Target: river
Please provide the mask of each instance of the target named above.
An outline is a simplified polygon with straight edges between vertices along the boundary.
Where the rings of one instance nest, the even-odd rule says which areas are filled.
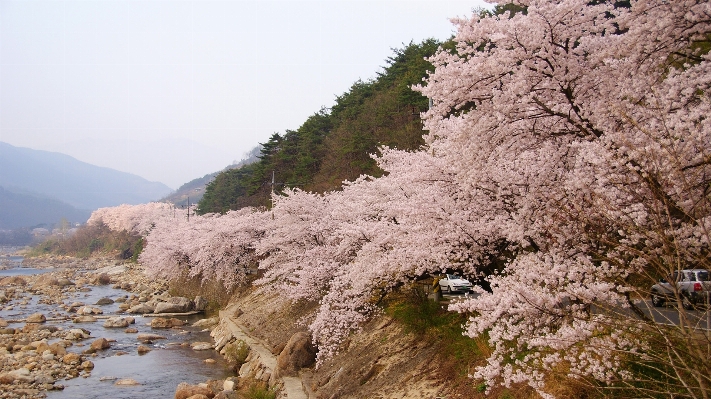
[[[97,356],[89,358],[95,366],[88,377],[81,377],[61,381],[64,390],[47,392],[48,398],[136,398],[140,397],[161,398],[173,398],[177,385],[184,381],[194,385],[212,379],[223,379],[233,375],[220,355],[213,350],[195,351],[187,344],[191,342],[212,342],[208,332],[189,325],[203,317],[196,315],[180,318],[190,323],[181,328],[155,330],[150,327],[151,318],[132,315],[136,320],[134,327],[141,333],[152,333],[161,335],[167,338],[148,345],[152,351],[142,355],[137,354],[138,341],[135,333],[126,333],[123,328],[104,328],[102,319],[92,323],[75,324],[70,320],[46,322],[64,329],[82,328],[91,331],[91,338],[82,343],[87,347],[96,338],[104,338],[113,341],[109,349],[98,352]],[[42,313],[50,317],[62,314],[63,310],[55,305],[42,304],[38,297],[26,293],[23,299],[27,304],[20,303],[0,308],[0,320],[20,320],[33,313]],[[108,286],[89,286],[90,291],[73,293],[64,303],[80,302],[102,308],[104,316],[117,315],[119,303],[100,306],[94,304],[101,298],[107,297],[115,300],[131,293]],[[0,277],[34,274],[49,271],[16,267],[0,271]],[[116,379],[135,379],[141,385],[131,386],[114,385]],[[21,329],[24,323],[10,323],[9,327]],[[22,257],[13,259],[19,267]],[[71,350],[78,351],[86,348],[76,348],[80,343]],[[214,359],[208,363],[205,359]]]

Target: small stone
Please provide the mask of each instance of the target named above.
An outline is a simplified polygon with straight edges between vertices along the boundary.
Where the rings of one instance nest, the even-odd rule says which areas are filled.
[[[214,348],[213,344],[212,344],[208,342],[195,342],[191,344],[192,349],[196,351],[209,350],[213,349]]]
[[[137,348],[137,352],[140,354],[145,354],[151,351],[152,350],[148,347],[144,345],[139,345]]]
[[[97,320],[96,318],[90,315],[83,315],[72,319],[73,323],[85,323],[96,322]]]
[[[124,379],[120,379],[115,382],[114,385],[123,386],[136,386],[141,385],[139,382],[134,379],[128,378]]]
[[[137,340],[142,342],[159,340],[166,339],[166,337],[160,335],[147,333],[142,333],[137,335]]]

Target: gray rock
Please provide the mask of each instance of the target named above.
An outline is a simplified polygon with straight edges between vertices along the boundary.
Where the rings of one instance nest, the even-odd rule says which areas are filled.
[[[212,344],[208,342],[195,342],[191,344],[192,349],[196,351],[209,350],[213,349],[214,348],[213,344]]]
[[[184,313],[190,311],[192,303],[187,298],[183,298],[188,302],[172,301],[180,298],[171,298],[171,302],[161,302],[157,304],[155,308],[154,313]]]
[[[119,317],[113,317],[108,319],[104,322],[103,327],[108,328],[123,328],[127,327],[130,323],[128,319],[129,318]]]
[[[193,301],[193,306],[194,310],[199,311],[203,311],[207,308],[208,303],[207,299],[206,299],[201,296],[196,296],[194,300]]]
[[[128,313],[139,314],[154,313],[154,308],[149,305],[143,303],[132,307],[127,310]]]

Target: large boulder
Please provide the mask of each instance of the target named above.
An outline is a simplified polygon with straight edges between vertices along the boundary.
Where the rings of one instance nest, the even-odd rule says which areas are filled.
[[[127,310],[128,313],[137,314],[155,313],[154,312],[155,308],[145,303],[142,303],[135,306],[131,307]]]
[[[103,327],[108,328],[126,328],[136,320],[132,317],[111,317],[104,322]]]
[[[191,300],[187,298],[183,297],[172,297],[165,302],[161,302],[157,303],[155,308],[154,313],[182,313],[189,312],[191,309],[193,304]]]
[[[305,367],[309,367],[315,363],[316,355],[316,350],[308,333],[304,332],[296,332],[289,340],[286,345],[277,358],[277,375],[282,376],[297,376],[300,368]]]
[[[170,318],[156,317],[151,321],[150,326],[153,328],[170,328],[175,327],[182,326],[186,323],[180,319],[174,318]]]
[[[208,300],[201,296],[196,296],[193,301],[193,309],[197,311],[203,311],[206,309],[208,304]]]
[[[206,387],[202,387],[197,385],[191,385],[185,382],[181,382],[176,389],[174,399],[186,399],[191,397],[195,395],[203,395],[210,399],[214,398],[215,394],[212,390]]]

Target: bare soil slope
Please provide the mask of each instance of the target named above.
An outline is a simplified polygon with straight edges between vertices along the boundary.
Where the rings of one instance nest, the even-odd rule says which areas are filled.
[[[448,375],[444,370],[451,369],[439,353],[437,344],[405,332],[399,323],[386,315],[380,315],[366,324],[359,333],[353,334],[343,346],[340,353],[317,368],[302,369],[301,375],[304,386],[311,398],[325,399],[348,398],[450,398],[480,396],[473,392],[473,384],[461,384],[462,377]],[[276,294],[265,294],[253,291],[234,296],[231,305],[239,308],[235,315],[237,320],[248,329],[250,334],[271,346],[273,354],[278,354],[292,335],[299,331],[306,331],[305,322],[316,307],[317,303],[302,303],[293,305]]]

